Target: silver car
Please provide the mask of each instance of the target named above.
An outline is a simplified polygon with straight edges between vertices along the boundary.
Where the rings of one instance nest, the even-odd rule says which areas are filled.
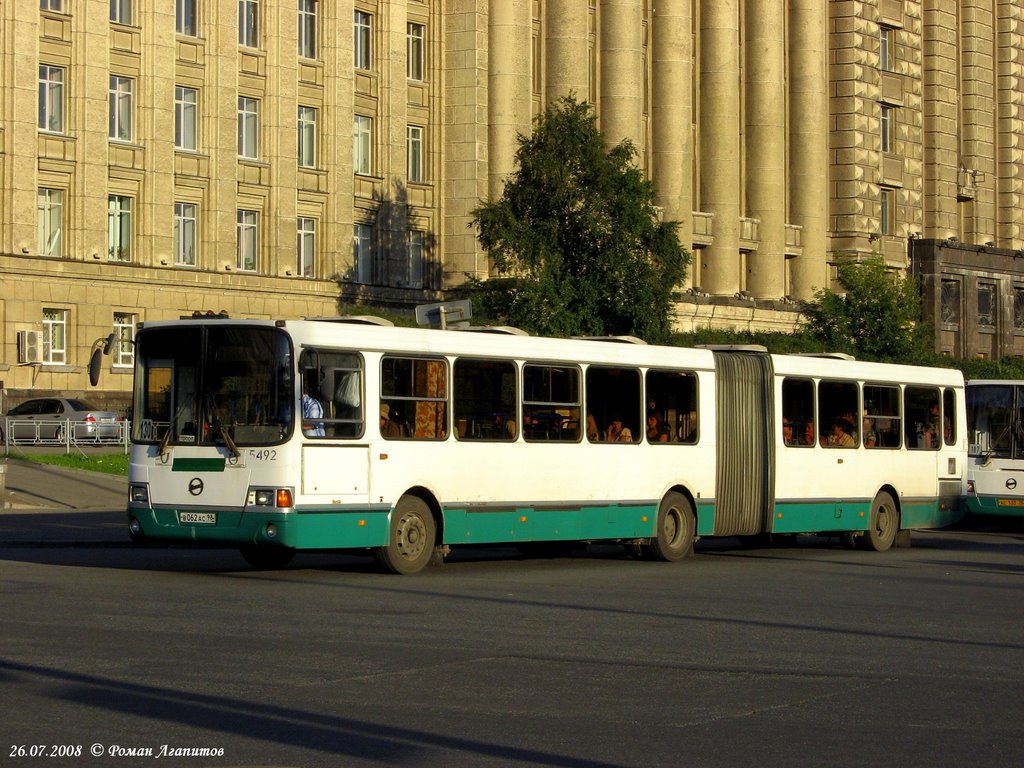
[[[121,418],[116,412],[100,410],[81,400],[64,398],[37,398],[26,401],[11,409],[3,420],[3,427],[12,442],[49,442],[65,440],[66,426],[70,422],[73,431],[72,436],[75,441],[110,441],[119,439],[121,435]]]

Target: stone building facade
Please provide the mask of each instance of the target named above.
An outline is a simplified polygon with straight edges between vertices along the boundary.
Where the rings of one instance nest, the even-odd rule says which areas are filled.
[[[880,255],[895,269],[906,269],[911,239],[947,239],[1014,252],[1022,248],[1024,12],[1018,0],[443,0],[11,0],[0,5],[0,387],[13,400],[35,392],[84,390],[89,350],[109,332],[129,341],[138,322],[211,311],[252,318],[335,315],[364,300],[400,307],[438,300],[469,276],[487,277],[491,269],[471,227],[472,209],[498,194],[513,167],[518,138],[550,101],[572,93],[593,103],[606,138],[633,142],[665,219],[674,220],[695,257],[675,318],[680,329],[714,326],[786,330],[799,321],[795,303],[829,284],[836,259]],[[131,345],[124,342],[107,361],[102,388],[121,397],[130,389]]]

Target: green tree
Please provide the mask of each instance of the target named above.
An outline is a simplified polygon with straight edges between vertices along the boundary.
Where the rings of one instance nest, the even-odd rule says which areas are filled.
[[[665,341],[670,333],[673,288],[682,281],[690,257],[676,237],[677,222],[658,222],[652,185],[632,162],[636,152],[627,140],[607,150],[590,106],[570,96],[556,102],[537,118],[531,137],[520,136],[516,170],[507,181],[500,199],[482,204],[472,212],[481,245],[492,257],[499,277],[474,283],[473,292],[489,315],[533,333],[556,336],[591,335],[635,335],[649,341]]]
[[[838,265],[838,282],[846,292],[842,294],[823,289],[816,292],[814,301],[804,304],[802,312],[806,319],[808,333],[833,351],[843,351],[864,359],[910,362],[928,355],[927,333],[920,323],[920,292],[916,281],[887,270],[882,259],[870,259],[862,262],[844,261]]]

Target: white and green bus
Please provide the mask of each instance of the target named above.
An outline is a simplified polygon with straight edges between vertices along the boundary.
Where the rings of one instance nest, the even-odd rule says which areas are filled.
[[[1013,518],[1024,518],[1024,380],[971,380],[967,382],[966,394],[969,453],[964,492],[965,511],[969,514]]]
[[[232,544],[256,567],[284,566],[297,550],[360,550],[374,553],[388,570],[413,573],[460,545],[511,543],[526,548],[584,542],[619,542],[631,553],[671,562],[686,558],[700,536],[755,537],[804,533],[833,534],[875,550],[886,550],[911,529],[940,527],[956,521],[966,451],[962,376],[955,371],[806,356],[775,356],[756,349],[715,350],[653,346],[626,339],[560,339],[531,337],[508,329],[439,330],[389,327],[366,319],[259,321],[208,318],[145,323],[137,335],[128,517],[132,538]],[[950,429],[928,432],[935,417]]]

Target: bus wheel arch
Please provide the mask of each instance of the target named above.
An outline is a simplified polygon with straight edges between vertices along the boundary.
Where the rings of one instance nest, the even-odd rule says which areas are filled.
[[[432,495],[421,488],[413,488],[401,496],[392,511],[389,526],[388,543],[376,549],[375,553],[378,561],[384,568],[398,574],[406,575],[419,572],[435,559],[435,547],[440,539],[442,527],[439,507]]]
[[[862,536],[858,539],[858,543],[865,549],[878,552],[889,550],[895,543],[900,529],[901,511],[897,500],[899,496],[891,486],[884,486],[875,496],[871,504],[867,529]]]
[[[655,534],[645,548],[645,554],[652,559],[673,562],[692,556],[697,527],[697,519],[693,500],[684,489],[676,488],[666,493],[659,505],[655,527]]]

